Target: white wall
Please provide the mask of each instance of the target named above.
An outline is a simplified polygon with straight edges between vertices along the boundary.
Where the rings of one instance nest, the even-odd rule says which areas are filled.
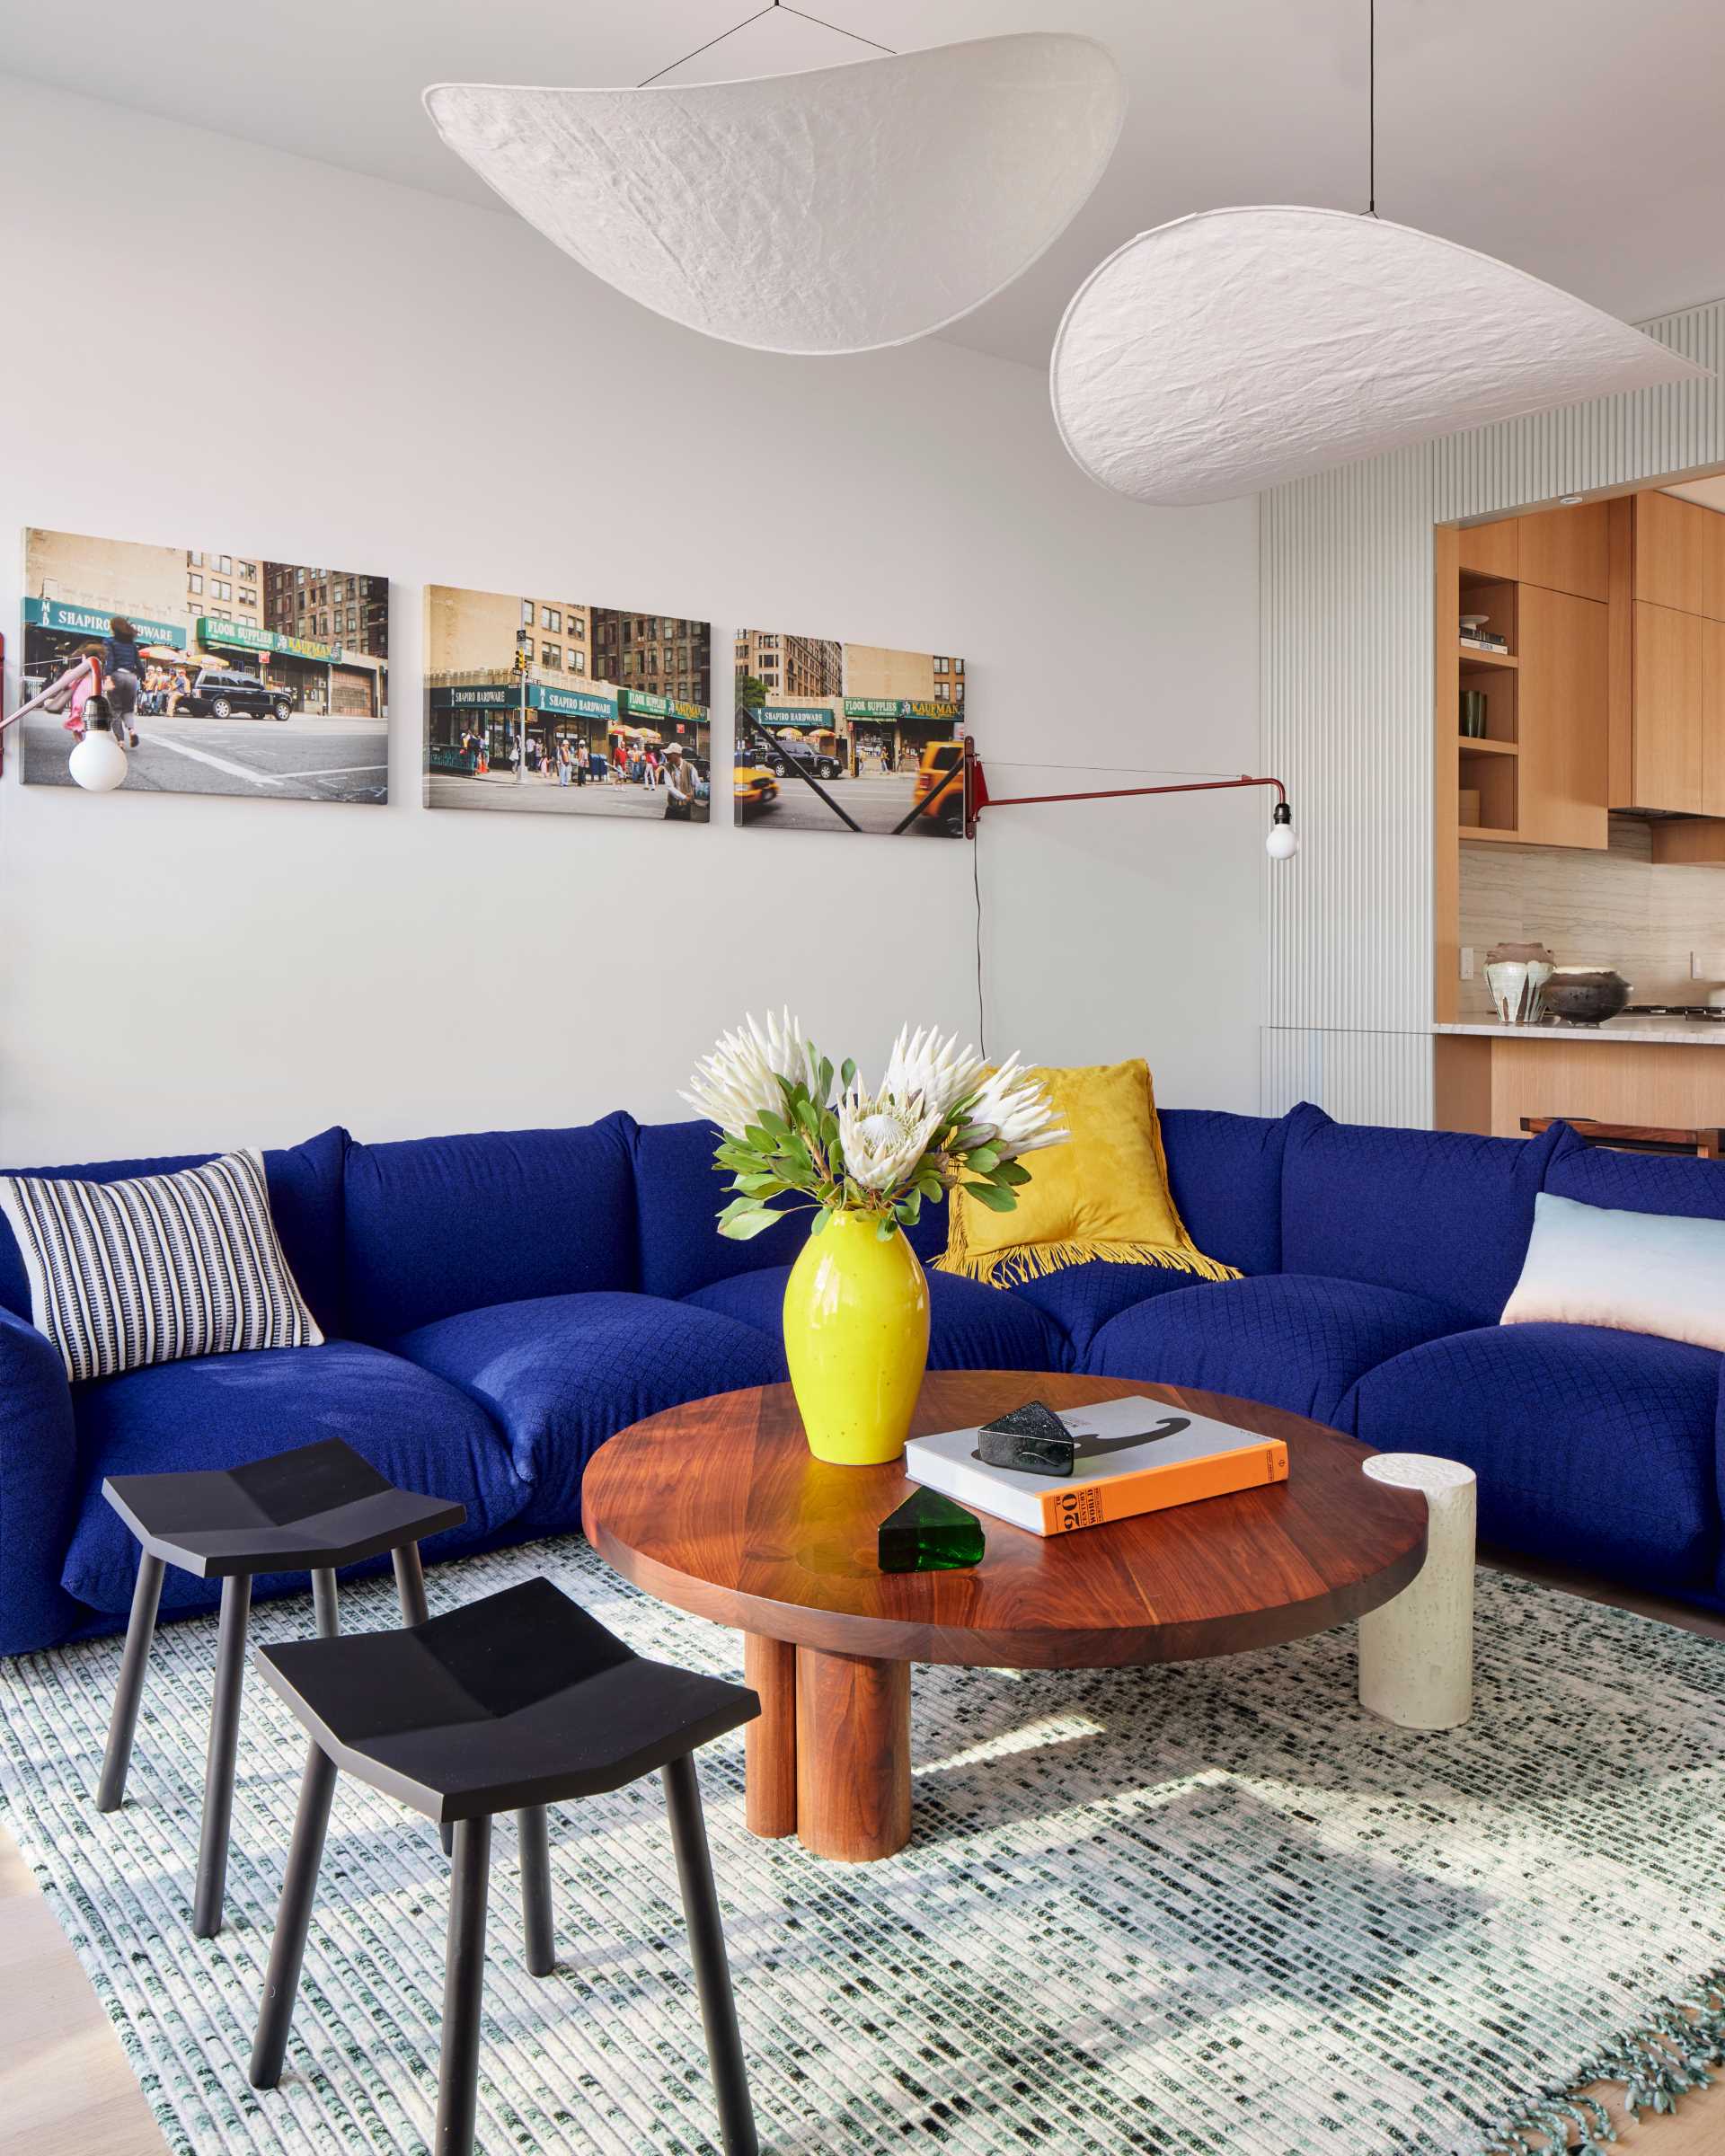
[[[1256,508],[1154,514],[1092,489],[1058,447],[1040,375],[937,342],[848,361],[783,361],[715,345],[658,321],[593,282],[516,221],[0,77],[0,248],[10,324],[0,349],[0,599],[13,702],[24,524],[184,545],[234,533],[270,555],[388,570],[394,579],[392,795],[387,808],[21,787],[13,753],[0,790],[0,1160],[85,1158],[217,1143],[288,1143],[335,1119],[370,1137],[585,1118],[616,1105],[666,1115],[693,1057],[740,1011],[787,997],[834,1052],[878,1056],[904,1015],[976,1029],[971,849],[958,844],[428,812],[420,804],[421,586],[571,589],[714,622],[716,751],[729,752],[729,634],[745,623],[966,656],[975,729],[996,791],[1110,782],[1047,765],[1241,772],[1258,757]],[[982,828],[989,1047],[1073,1062],[1146,1052],[1166,1102],[1256,1107],[1264,797],[1001,812]],[[356,306],[344,259],[366,262]]]

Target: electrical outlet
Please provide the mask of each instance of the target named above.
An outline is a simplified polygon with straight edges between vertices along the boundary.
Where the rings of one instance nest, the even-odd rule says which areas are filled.
[[[1464,981],[1472,980],[1474,976],[1474,947],[1464,946],[1460,950],[1460,978]]]

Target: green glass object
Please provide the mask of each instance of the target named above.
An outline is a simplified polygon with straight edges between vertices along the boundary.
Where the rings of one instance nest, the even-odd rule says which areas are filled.
[[[880,1525],[878,1532],[879,1565],[883,1574],[969,1568],[983,1560],[986,1536],[976,1515],[933,1490],[919,1488]]]

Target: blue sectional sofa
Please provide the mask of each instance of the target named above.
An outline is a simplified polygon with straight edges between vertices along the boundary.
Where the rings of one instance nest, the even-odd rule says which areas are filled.
[[[721,1241],[712,1224],[722,1195],[703,1124],[643,1126],[619,1113],[589,1127],[364,1144],[338,1128],[264,1159],[283,1244],[328,1344],[169,1364],[74,1387],[30,1318],[22,1261],[0,1224],[0,1655],[122,1626],[137,1568],[133,1542],[99,1495],[104,1475],[241,1462],[321,1436],[340,1435],[398,1482],[463,1502],[467,1522],[428,1548],[429,1559],[576,1527],[584,1465],[611,1434],[647,1413],[708,1393],[783,1378],[778,1317],[785,1277],[807,1231],[800,1215],[747,1245]],[[1496,1322],[1521,1266],[1540,1189],[1611,1207],[1725,1218],[1725,1165],[1590,1150],[1562,1126],[1532,1142],[1340,1125],[1305,1105],[1277,1121],[1196,1110],[1163,1113],[1173,1193],[1198,1244],[1245,1276],[1224,1284],[1141,1266],[1085,1265],[1009,1290],[931,1272],[933,1367],[1053,1367],[1197,1386],[1269,1401],[1317,1418],[1377,1446],[1442,1453],[1477,1470],[1485,1539],[1722,1608],[1721,1356],[1688,1345],[1589,1328]],[[170,1571],[164,1614],[213,1606],[217,1586]],[[198,1156],[37,1171],[105,1180],[190,1164]],[[944,1215],[936,1208],[912,1236],[925,1260],[943,1245]]]

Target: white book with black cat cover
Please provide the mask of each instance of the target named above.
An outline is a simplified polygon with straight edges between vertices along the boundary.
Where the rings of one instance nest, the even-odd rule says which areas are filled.
[[[1065,1410],[1058,1418],[1078,1444],[1071,1478],[988,1465],[977,1456],[979,1430],[976,1427],[908,1440],[905,1455],[907,1477],[961,1504],[1046,1536],[1286,1480],[1289,1470],[1285,1443],[1138,1395]]]

